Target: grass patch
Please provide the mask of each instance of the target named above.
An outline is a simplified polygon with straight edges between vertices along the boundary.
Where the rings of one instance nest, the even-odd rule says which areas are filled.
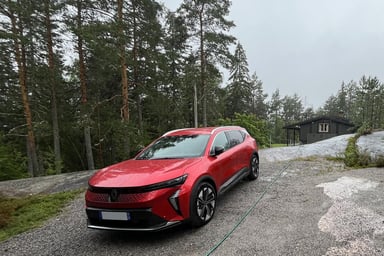
[[[325,158],[326,160],[336,162],[344,162],[344,157],[340,156],[329,156]]]
[[[0,241],[3,241],[13,236],[40,226],[47,220],[60,212],[66,204],[76,198],[84,190],[75,190],[46,195],[36,195],[20,198],[8,198],[0,195]]]
[[[376,167],[381,167],[379,168],[384,167],[384,156],[379,156],[378,158],[377,156],[376,163]]]
[[[301,157],[294,159],[297,161],[304,161],[313,162],[318,160],[318,157],[314,156],[308,156],[306,157]]]
[[[285,147],[288,145],[285,144],[271,144],[271,148]]]
[[[344,153],[344,162],[346,166],[354,168],[378,167],[384,167],[384,156],[377,156],[374,160],[367,151],[360,152],[356,143],[361,136],[365,136],[371,134],[373,130],[367,125],[363,125],[353,137],[349,138],[348,143],[346,149]]]

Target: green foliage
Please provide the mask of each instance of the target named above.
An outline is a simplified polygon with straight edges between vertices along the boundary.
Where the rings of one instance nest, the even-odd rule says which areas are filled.
[[[83,170],[87,168],[84,132],[84,126],[90,127],[91,142],[87,144],[94,154],[95,168],[99,168],[133,156],[137,150],[168,130],[195,125],[194,107],[196,102],[197,125],[242,125],[257,139],[260,146],[285,143],[286,133],[282,126],[314,116],[314,109],[304,109],[299,95],[283,96],[276,90],[268,103],[260,81],[255,74],[250,78],[246,53],[239,42],[232,56],[230,50],[236,39],[228,33],[235,23],[227,19],[231,4],[230,0],[182,1],[180,8],[174,12],[164,9],[157,0],[134,1],[124,1],[122,25],[115,19],[117,15],[116,1],[68,0],[60,2],[51,2],[51,13],[45,13],[44,1],[28,1],[24,3],[5,1],[0,11],[0,31],[4,37],[0,44],[0,128],[7,140],[0,139],[0,180],[18,178],[27,176],[26,129],[15,57],[14,38],[20,38],[25,50],[26,79],[40,166],[44,166],[45,174]],[[337,95],[330,98],[322,111],[327,114],[344,115],[360,127],[359,134],[364,135],[377,128],[384,126],[384,87],[377,78],[364,77],[358,82],[343,84]],[[58,118],[62,162],[56,162],[54,152],[51,98],[52,86],[47,51],[46,24],[43,17],[51,16],[53,40]],[[129,92],[129,124],[121,123],[122,93],[121,82],[120,49],[125,49]],[[79,59],[69,63],[65,56],[77,57],[79,41],[83,44],[85,69],[83,74],[87,85],[87,102],[83,104],[81,100]],[[358,154],[352,146],[346,152],[348,161],[354,162]],[[230,79],[224,82],[219,65],[230,70]],[[15,14],[19,28],[16,35],[12,29],[11,13]],[[73,49],[64,55],[62,51],[72,45]],[[62,12],[67,13],[59,19],[52,19]],[[60,41],[59,33],[70,42]],[[368,162],[368,158],[361,157],[360,162]],[[123,25],[123,32],[118,31]]]
[[[379,156],[375,159],[375,163],[376,167],[380,168],[384,167],[384,156]]]
[[[256,139],[259,146],[262,147],[266,147],[268,144],[268,133],[265,121],[261,121],[256,119],[255,115],[250,115],[235,113],[235,117],[232,119],[227,118],[225,119],[219,119],[219,125],[235,125],[240,126],[244,128],[248,131],[250,135]]]
[[[359,154],[358,149],[356,145],[356,142],[358,138],[358,136],[352,136],[348,141],[348,142],[344,155],[344,162],[346,166],[351,167],[358,167],[359,165]]]
[[[57,194],[43,195],[37,195],[20,198],[7,198],[3,196],[0,196],[0,242],[13,236],[34,228],[39,227],[43,222],[59,213],[67,203],[77,197],[83,190],[74,190],[74,191],[55,193]]]
[[[44,168],[46,175],[51,175],[58,174],[57,170],[62,170],[63,168],[63,162],[61,161],[56,162],[55,159],[55,155],[53,151],[54,150],[50,150],[42,153],[43,158],[43,162]]]
[[[366,151],[362,152],[359,151],[357,146],[356,143],[359,137],[371,133],[370,129],[362,128],[359,133],[349,139],[344,155],[344,162],[346,166],[355,168],[366,167],[370,167],[374,166],[379,167],[383,167],[384,165],[384,156],[379,156],[374,159],[373,160],[371,156],[368,151],[367,153]]]
[[[270,147],[273,148],[285,147],[288,145],[284,144],[279,144],[275,143],[277,144],[271,144]]]
[[[372,133],[372,127],[366,122],[364,122],[357,131],[357,135],[360,136],[362,136],[367,135]]]
[[[254,84],[251,80],[249,74],[248,65],[246,57],[245,52],[241,44],[237,44],[234,57],[231,64],[231,68],[230,72],[229,83],[226,88],[227,92],[226,103],[226,116],[233,118],[236,113],[243,113],[248,114],[251,112],[252,104],[253,96],[252,98]]]
[[[332,157],[334,156],[328,156],[330,157],[326,157],[326,160],[330,161],[339,162],[344,162],[344,157],[340,156]]]
[[[0,181],[15,179],[23,178],[29,176],[26,172],[26,160],[20,152],[19,152],[9,144],[6,143],[6,141],[0,133]]]
[[[338,116],[342,116],[349,119],[356,126],[371,128],[373,129],[384,128],[384,85],[379,81],[377,77],[369,77],[363,76],[359,82],[352,81],[346,84],[343,82],[340,89],[336,95],[329,98],[322,109],[322,114]]]

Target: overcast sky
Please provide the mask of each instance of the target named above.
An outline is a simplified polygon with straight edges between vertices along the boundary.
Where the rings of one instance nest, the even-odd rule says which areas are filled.
[[[312,107],[316,109],[324,104],[329,97],[336,94],[342,82],[359,81],[363,75],[377,77],[384,83],[384,0],[232,0],[229,19],[235,21],[236,27],[229,32],[236,37],[243,46],[247,55],[250,73],[255,73],[263,83],[264,91],[270,95],[278,88],[281,96],[298,94],[301,98],[306,107]],[[165,6],[174,11],[180,4],[182,0],[163,0]]]

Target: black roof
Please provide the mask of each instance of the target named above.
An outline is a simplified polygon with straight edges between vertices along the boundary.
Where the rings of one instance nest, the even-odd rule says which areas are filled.
[[[303,125],[321,120],[329,120],[338,123],[340,123],[351,127],[355,126],[349,120],[341,117],[331,116],[327,116],[323,115],[325,116],[320,116],[309,119],[299,122],[284,126],[283,128],[286,129],[299,129],[301,125]]]

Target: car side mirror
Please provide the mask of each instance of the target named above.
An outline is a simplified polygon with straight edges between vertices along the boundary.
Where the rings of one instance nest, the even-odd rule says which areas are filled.
[[[222,146],[215,146],[214,148],[214,152],[210,155],[215,156],[219,155],[225,151],[224,147]]]

